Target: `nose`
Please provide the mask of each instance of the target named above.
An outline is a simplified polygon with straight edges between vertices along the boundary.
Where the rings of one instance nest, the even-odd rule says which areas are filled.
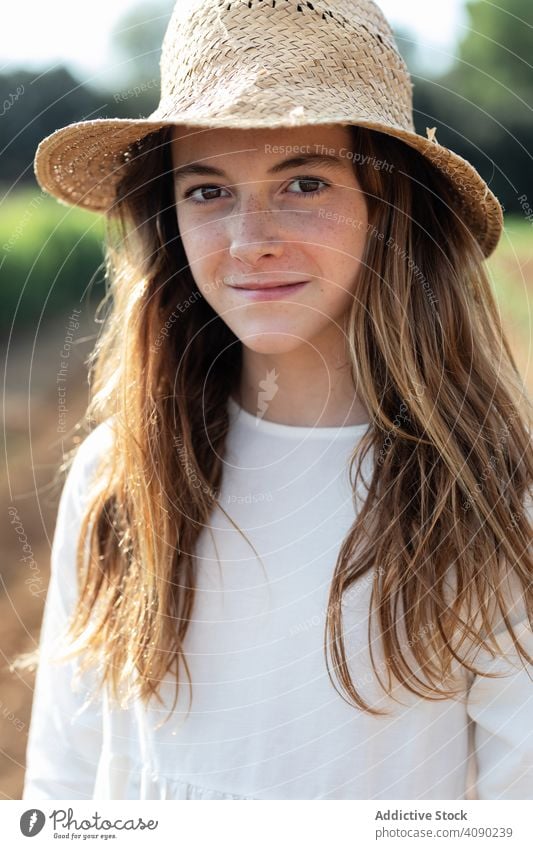
[[[262,257],[270,255],[277,258],[282,255],[284,248],[279,216],[269,209],[261,209],[256,202],[251,201],[235,213],[228,222],[230,247],[229,252],[231,257],[237,259],[250,266],[256,265]]]

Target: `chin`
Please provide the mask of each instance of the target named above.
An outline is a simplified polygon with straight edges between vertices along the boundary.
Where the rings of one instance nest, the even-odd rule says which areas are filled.
[[[256,332],[250,331],[246,334],[238,334],[243,346],[254,352],[262,354],[281,354],[293,351],[300,347],[305,340],[302,340],[296,329],[292,331],[258,331]]]

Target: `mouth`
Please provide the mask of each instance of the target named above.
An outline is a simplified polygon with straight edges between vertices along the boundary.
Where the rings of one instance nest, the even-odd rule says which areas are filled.
[[[237,289],[282,289],[288,286],[297,286],[301,283],[308,283],[308,280],[249,280],[242,283],[235,283],[232,288]]]
[[[294,294],[304,288],[310,281],[305,281],[289,282],[285,281],[253,282],[231,287],[249,299],[256,300],[271,300],[285,297]]]

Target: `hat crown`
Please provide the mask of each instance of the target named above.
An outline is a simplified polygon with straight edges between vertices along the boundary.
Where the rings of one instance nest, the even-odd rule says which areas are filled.
[[[276,96],[277,105],[292,117],[291,123],[306,123],[306,113],[316,111],[317,95],[339,96],[350,105],[349,114],[359,107],[362,121],[372,115],[372,120],[413,131],[412,84],[408,69],[397,47],[392,29],[380,9],[370,0],[315,0],[308,2],[293,0],[180,0],[175,6],[163,40],[160,63],[161,77],[161,100],[156,116],[165,118],[179,109],[212,107],[215,120],[234,113],[246,99]]]

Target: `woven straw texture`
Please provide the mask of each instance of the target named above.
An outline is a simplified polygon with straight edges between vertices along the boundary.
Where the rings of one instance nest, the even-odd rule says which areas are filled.
[[[412,84],[408,70],[397,48],[391,28],[378,7],[369,0],[337,0],[305,2],[285,0],[178,0],[166,31],[161,52],[161,97],[157,109],[145,119],[98,119],[70,124],[42,140],[35,155],[35,174],[41,187],[64,203],[112,215],[116,186],[125,163],[135,154],[135,142],[162,126],[257,128],[331,124],[355,124],[392,135],[417,149],[448,177],[453,188],[456,211],[477,240],[485,256],[492,254],[501,234],[504,220],[500,203],[471,164],[438,142],[431,131],[427,138],[416,133],[413,122]]]

